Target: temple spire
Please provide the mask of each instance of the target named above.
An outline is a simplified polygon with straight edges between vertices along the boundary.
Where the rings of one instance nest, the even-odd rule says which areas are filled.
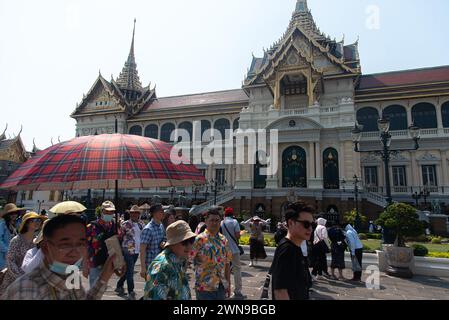
[[[134,46],[135,35],[136,19],[134,19],[134,25],[131,46],[127,61],[126,61],[121,73],[120,73],[119,77],[116,82],[120,88],[125,91],[124,94],[132,100],[135,100],[138,96],[132,92],[142,92],[142,85],[139,78],[137,69],[137,65],[135,61]]]
[[[306,13],[310,10],[308,10],[307,0],[297,0],[295,11],[295,13]]]

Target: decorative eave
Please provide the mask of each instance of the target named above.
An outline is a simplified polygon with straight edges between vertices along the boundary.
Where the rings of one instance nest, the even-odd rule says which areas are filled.
[[[262,76],[264,81],[273,74],[274,70],[285,57],[294,43],[294,33],[298,31],[316,48],[328,58],[334,64],[343,69],[343,71],[353,75],[358,75],[361,73],[360,68],[355,69],[345,66],[344,55],[339,59],[332,55],[329,51],[329,47],[324,47],[316,40],[303,30],[300,25],[295,25],[275,48],[274,51],[266,52],[264,57],[266,61],[262,67],[252,77],[247,79],[244,82],[244,86],[254,85]],[[300,49],[295,47],[297,51],[311,66],[316,72],[322,73],[322,70],[314,68],[313,63],[313,58],[303,54]]]
[[[83,95],[83,98],[80,104],[78,104],[74,112],[70,116],[73,118],[80,116],[81,110],[85,107],[98,84],[101,83],[104,89],[110,96],[114,98],[120,107],[121,111],[125,111],[125,107],[122,106],[126,104],[126,101],[121,93],[119,88],[112,83],[112,85],[107,81],[103,78],[101,74],[99,75],[94,83],[86,95]]]

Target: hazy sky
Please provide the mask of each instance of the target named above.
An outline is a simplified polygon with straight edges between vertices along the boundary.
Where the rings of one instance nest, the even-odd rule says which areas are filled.
[[[252,52],[258,56],[284,33],[297,0],[106,0],[13,0],[0,0],[0,131],[9,123],[8,134],[17,134],[22,123],[24,127],[22,137],[27,148],[31,150],[33,137],[40,149],[50,146],[51,137],[56,143],[59,135],[62,142],[75,136],[75,121],[69,117],[75,106],[89,90],[101,70],[103,76],[108,80],[119,75],[129,51],[134,17],[137,18],[135,50],[139,73],[143,84],[156,83],[158,97],[240,88],[243,77],[250,65]],[[340,41],[344,33],[346,43],[352,43],[360,36],[359,46],[363,74],[449,64],[448,24],[449,0],[309,0],[309,6],[321,31]]]

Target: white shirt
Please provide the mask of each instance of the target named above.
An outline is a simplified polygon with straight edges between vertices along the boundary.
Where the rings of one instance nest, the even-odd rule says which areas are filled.
[[[138,254],[140,253],[141,235],[142,232],[140,228],[138,223],[133,222],[134,235],[135,245],[135,253]]]
[[[35,247],[29,250],[28,250],[25,256],[21,267],[23,271],[27,274],[29,273],[39,266],[43,260],[44,257],[41,249],[39,249]]]
[[[301,244],[301,249],[304,257],[307,257],[308,256],[308,252],[307,241],[304,240]]]

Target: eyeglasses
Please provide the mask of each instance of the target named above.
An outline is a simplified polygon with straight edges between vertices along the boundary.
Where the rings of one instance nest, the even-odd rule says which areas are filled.
[[[186,246],[193,245],[194,241],[195,243],[195,239],[193,236],[192,238],[184,240],[182,243],[183,246]]]
[[[51,241],[47,241],[56,248],[60,253],[65,255],[69,253],[74,250],[75,250],[79,253],[83,253],[87,248],[87,245],[85,244],[79,244],[74,246],[70,245],[64,245],[58,246],[52,242]]]
[[[314,222],[306,221],[298,220],[294,220],[294,221],[302,224],[305,229],[314,228],[312,227],[316,224]]]

